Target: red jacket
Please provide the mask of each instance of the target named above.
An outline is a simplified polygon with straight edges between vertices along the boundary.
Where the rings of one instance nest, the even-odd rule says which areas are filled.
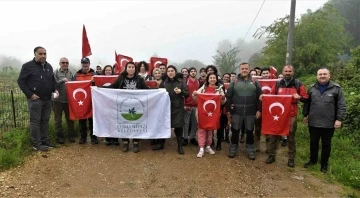
[[[307,98],[308,100],[308,95],[306,91],[306,88],[299,80],[295,79],[290,80],[289,84],[287,86],[284,79],[282,79],[272,87],[270,94],[277,95],[292,95],[296,93],[301,96],[300,101],[303,102],[305,102]],[[293,99],[290,116],[293,117],[297,116],[298,112],[298,99],[293,98]],[[300,90],[297,90],[297,86],[298,88]]]
[[[194,107],[198,106],[197,105],[197,102],[193,100],[193,97],[192,99],[191,95],[193,92],[198,90],[200,86],[200,84],[198,80],[199,79],[191,80],[193,79],[189,77],[188,79],[187,77],[186,83],[188,87],[188,92],[189,90],[190,97],[187,97],[185,100],[185,106]]]

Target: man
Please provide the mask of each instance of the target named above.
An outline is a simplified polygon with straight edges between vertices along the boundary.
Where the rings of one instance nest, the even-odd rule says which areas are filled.
[[[231,72],[233,73],[230,73],[230,82],[231,82],[235,79],[237,74],[235,72]]]
[[[309,99],[304,103],[303,116],[304,116],[303,120],[304,124],[308,124],[310,136],[310,161],[303,165],[306,168],[316,164],[318,159],[319,142],[321,138],[322,145],[321,154],[321,167],[320,171],[326,173],[328,170],[328,162],[331,150],[331,142],[335,129],[340,128],[343,120],[345,119],[346,113],[346,103],[342,88],[336,83],[330,80],[330,71],[326,68],[320,68],[317,72],[317,82],[311,85],[308,91]]]
[[[87,135],[87,120],[89,124],[89,128],[91,140],[92,145],[93,144],[98,144],[97,136],[93,135],[93,122],[92,118],[87,118],[89,119],[80,119],[79,122],[80,128],[80,132],[81,138],[80,136],[79,144],[84,144],[86,143]],[[82,58],[81,61],[82,68],[75,74],[75,80],[78,81],[89,80],[93,80],[94,70],[90,68],[90,62],[89,58]]]
[[[55,128],[57,143],[61,144],[65,144],[65,139],[64,134],[62,128],[62,114],[64,111],[66,120],[68,133],[67,132],[68,140],[71,144],[75,142],[74,121],[70,120],[69,115],[69,108],[68,103],[65,83],[74,79],[74,77],[72,73],[69,69],[69,62],[67,58],[63,57],[64,58],[61,58],[59,63],[60,67],[59,69],[55,71],[54,76],[57,86],[58,89],[60,94],[58,98],[53,98],[53,106],[54,114]]]
[[[229,73],[225,73],[224,72],[223,77],[222,79],[224,83],[230,83],[230,74]]]
[[[200,86],[201,87],[202,87],[206,80],[206,74],[207,76],[206,71],[206,69],[205,68],[201,68],[199,72],[200,74],[200,76],[198,80],[199,80]]]
[[[184,110],[185,108],[184,116],[184,120],[185,126],[184,124],[183,141],[183,146],[186,146],[188,143],[188,139],[190,139],[190,143],[191,143],[196,146],[198,146],[198,141],[197,143],[196,136],[198,127],[196,126],[198,125],[196,116],[197,106],[197,102],[192,98],[194,97],[189,97],[185,98],[185,103]],[[189,76],[186,80],[186,85],[187,83],[189,93],[191,93],[191,94],[199,89],[199,82],[197,78],[196,79],[197,71],[194,67],[190,67],[192,68],[189,68]]]
[[[259,82],[251,77],[249,73],[250,71],[250,67],[248,63],[240,63],[240,73],[236,79],[231,83],[227,91],[226,97],[228,101],[227,106],[227,114],[229,119],[231,118],[231,126],[232,134],[228,157],[231,158],[235,157],[238,147],[240,130],[244,124],[244,126],[246,133],[246,146],[245,146],[249,159],[255,160],[256,156],[255,157],[254,138],[253,132],[255,120],[261,117],[261,103],[259,97],[261,94],[261,88]]]
[[[295,161],[296,148],[295,135],[297,127],[298,102],[299,101],[304,102],[308,97],[305,86],[297,79],[294,79],[294,69],[292,65],[285,65],[282,71],[284,78],[276,83],[272,88],[270,94],[279,95],[293,95],[293,101],[291,106],[290,121],[290,129],[288,137],[288,150],[289,148],[288,157],[288,167],[295,168]],[[265,163],[270,164],[275,162],[275,158],[279,140],[280,140],[281,136],[274,135],[270,135],[270,140],[268,148],[269,156]]]
[[[257,75],[257,76],[261,76],[261,68],[259,67],[255,67],[254,70],[256,71]]]
[[[102,68],[100,64],[98,66],[97,64],[96,71],[97,76],[98,75],[102,75]]]
[[[159,67],[161,74],[165,74],[166,76],[166,65],[162,63],[159,65]]]
[[[30,130],[32,138],[33,144],[33,149],[37,151],[48,151],[48,149],[55,146],[50,141],[48,135],[48,127],[51,111],[51,101],[52,93],[55,92],[54,96],[55,98],[59,96],[59,92],[55,89],[56,83],[53,77],[53,69],[51,65],[46,61],[47,56],[46,53],[46,48],[39,46],[34,49],[34,56],[33,60],[28,62],[23,65],[18,78],[18,84],[23,93],[25,94],[28,99],[28,107],[30,115]]]
[[[261,128],[262,118],[259,118],[255,120],[255,134],[254,138],[255,142],[255,146],[256,152],[259,152],[260,150],[260,146],[261,132]],[[269,79],[270,77],[270,68],[266,67],[264,68],[262,68],[260,73],[263,80],[264,79]],[[266,136],[266,152],[264,153],[268,153],[268,144],[270,140],[269,136]]]

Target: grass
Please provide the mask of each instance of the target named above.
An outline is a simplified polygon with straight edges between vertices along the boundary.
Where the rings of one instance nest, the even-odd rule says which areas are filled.
[[[336,130],[333,138],[332,139],[332,146],[331,155],[329,161],[329,170],[327,174],[320,173],[320,164],[313,166],[308,169],[310,172],[318,177],[323,178],[330,182],[335,183],[339,183],[343,185],[350,192],[345,196],[356,197],[360,197],[360,154],[359,143],[355,142],[353,138],[342,135],[342,130]],[[309,137],[308,128],[301,123],[298,123],[298,127],[296,136],[297,150],[297,160],[301,166],[309,160],[309,142],[310,138]],[[321,148],[320,146],[319,155],[319,160],[320,158]]]

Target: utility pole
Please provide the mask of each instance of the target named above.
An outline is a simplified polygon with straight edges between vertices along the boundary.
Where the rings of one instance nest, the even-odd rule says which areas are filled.
[[[293,49],[294,37],[294,30],[295,16],[296,0],[291,0],[290,18],[289,19],[289,29],[288,34],[287,47],[286,60],[286,64],[291,64],[292,62]]]

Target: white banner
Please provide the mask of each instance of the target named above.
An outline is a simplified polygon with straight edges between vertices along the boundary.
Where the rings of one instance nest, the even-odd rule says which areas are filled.
[[[144,139],[171,138],[170,107],[170,99],[168,93],[163,89],[135,90],[101,88],[95,87],[91,87],[92,96],[93,118],[93,134],[99,137],[131,138]]]

